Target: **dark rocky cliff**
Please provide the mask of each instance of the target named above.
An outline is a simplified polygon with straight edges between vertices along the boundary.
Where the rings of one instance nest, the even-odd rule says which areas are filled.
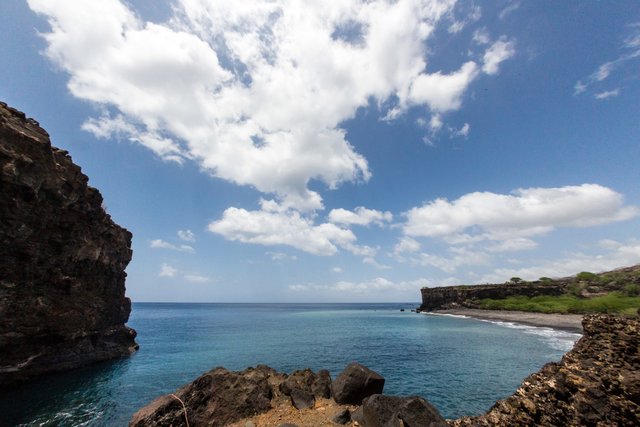
[[[0,102],[0,387],[47,372],[69,369],[96,361],[127,355],[136,350],[135,331],[125,326],[131,310],[130,300],[125,297],[125,268],[131,259],[131,233],[114,223],[102,207],[102,197],[96,189],[87,185],[88,179],[72,161],[67,152],[51,146],[48,134],[34,120]]]
[[[570,281],[556,281],[552,283],[532,282],[533,283],[512,284],[500,284],[465,286],[455,286],[431,288],[421,288],[422,300],[420,310],[425,311],[430,311],[438,309],[457,308],[461,307],[476,308],[475,301],[488,298],[493,299],[502,299],[511,296],[526,296],[531,297],[539,295],[561,295],[566,292],[566,288],[570,283]]]
[[[465,417],[449,423],[454,427],[569,426],[640,426],[640,319],[636,317],[623,317],[599,314],[586,316],[583,322],[584,335],[559,363],[549,363],[538,372],[526,378],[513,395],[496,403],[486,414],[476,417]]]

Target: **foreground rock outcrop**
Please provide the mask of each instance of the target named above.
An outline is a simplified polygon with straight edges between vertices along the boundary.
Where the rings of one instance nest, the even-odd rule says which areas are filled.
[[[484,416],[467,417],[451,422],[454,427],[491,426],[640,426],[640,320],[637,316],[628,318],[606,315],[591,315],[584,318],[583,325],[584,335],[559,363],[549,363],[538,372],[525,379],[513,396],[497,402]]]
[[[125,297],[125,268],[131,259],[131,233],[114,223],[103,208],[101,195],[96,189],[87,185],[88,179],[72,161],[67,152],[51,146],[48,134],[34,120],[0,102],[0,387],[44,373],[73,368],[93,362],[130,354],[136,348],[135,331],[125,326],[131,310],[130,300]]]
[[[260,366],[240,372],[232,372],[220,367],[210,371],[171,394],[160,397],[134,414],[130,422],[129,427],[181,426],[186,425],[219,427],[229,425],[236,427],[255,426],[279,426],[294,425],[300,427],[310,427],[348,425],[369,425],[373,427],[395,427],[399,425],[421,427],[439,427],[447,425],[436,409],[420,397],[390,397],[381,395],[385,379],[377,373],[357,363],[351,363],[337,378],[333,385],[327,371],[323,370],[315,373],[308,369],[287,375],[266,366]],[[348,390],[349,401],[359,400],[358,404],[346,403],[341,399],[329,400],[331,391]],[[296,396],[304,396],[310,401],[310,405],[298,405]]]

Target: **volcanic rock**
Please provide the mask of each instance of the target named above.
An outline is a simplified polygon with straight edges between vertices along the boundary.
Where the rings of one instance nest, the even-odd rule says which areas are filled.
[[[333,416],[332,421],[337,424],[343,425],[346,424],[351,421],[351,414],[349,410],[347,409],[343,409],[337,413]]]
[[[136,350],[135,331],[125,326],[131,310],[130,300],[125,297],[125,268],[131,259],[131,233],[114,223],[103,207],[103,200],[98,190],[87,185],[88,179],[73,162],[67,151],[52,147],[48,134],[37,122],[5,104],[0,102],[0,387],[48,372],[70,369],[97,361],[127,355]]]
[[[526,378],[513,396],[497,402],[486,414],[476,417],[466,417],[450,422],[454,427],[499,426],[636,426],[640,425],[640,319],[636,317],[627,317],[600,314],[585,316],[583,323],[584,335],[559,363],[549,363],[538,372]]]
[[[216,368],[204,374],[191,383],[184,386],[175,392],[158,398],[134,414],[129,424],[130,427],[184,425],[187,418],[190,425],[196,426],[203,425],[214,427],[224,426],[244,418],[268,411],[271,407],[271,400],[273,393],[269,380],[280,375],[270,368],[263,365],[240,372],[229,371],[223,368]]]
[[[315,404],[315,399],[314,395],[305,391],[296,388],[291,391],[290,395],[292,404],[295,408],[300,410],[302,409],[313,408]]]
[[[298,389],[318,397],[329,398],[331,394],[331,378],[328,370],[320,370],[316,375],[312,370],[307,368],[307,369],[295,371],[282,382],[279,387],[281,392],[290,397],[292,389]]]
[[[374,394],[381,394],[384,387],[385,379],[377,373],[364,366],[354,362],[348,365],[344,370],[332,383],[332,392],[335,402],[342,404],[353,404],[358,405],[362,404],[363,399]]]
[[[364,424],[368,427],[396,427],[400,426],[411,427],[447,427],[446,421],[432,405],[423,398],[414,396],[410,397],[399,397],[376,394],[365,399],[362,406],[363,410]]]

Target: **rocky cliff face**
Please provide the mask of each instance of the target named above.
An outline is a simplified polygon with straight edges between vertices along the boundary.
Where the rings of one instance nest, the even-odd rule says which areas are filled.
[[[97,361],[129,354],[136,349],[135,331],[125,326],[131,309],[130,300],[125,297],[125,269],[131,258],[131,233],[115,224],[102,207],[102,198],[98,190],[87,185],[88,179],[72,161],[67,152],[51,146],[48,134],[37,123],[20,112],[0,102],[0,386],[29,378],[45,372],[69,369]]]
[[[427,311],[439,309],[456,308],[463,307],[476,308],[474,302],[481,299],[502,299],[511,296],[526,296],[531,297],[541,295],[559,295],[564,294],[569,283],[568,281],[559,281],[552,283],[542,283],[538,282],[519,284],[506,284],[463,286],[457,286],[430,288],[425,288],[421,289],[422,299],[420,310]]]
[[[640,426],[640,319],[605,315],[591,315],[585,317],[583,323],[584,335],[570,352],[565,355],[559,363],[549,363],[538,372],[526,378],[514,395],[498,402],[484,415],[476,417],[467,417],[450,422],[453,427],[509,426]]]

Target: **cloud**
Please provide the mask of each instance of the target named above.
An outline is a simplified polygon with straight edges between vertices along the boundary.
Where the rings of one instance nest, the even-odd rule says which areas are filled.
[[[485,45],[490,43],[490,36],[486,28],[487,27],[484,27],[475,31],[474,31],[472,39],[476,44],[481,45]]]
[[[629,61],[640,59],[640,22],[627,24],[628,34],[624,39],[620,47],[621,52],[616,59],[605,62],[598,66],[596,70],[584,79],[577,81],[574,87],[574,95],[578,95],[587,91],[590,87],[606,80],[615,72],[623,67]],[[596,99],[604,99],[610,96],[614,96],[618,95],[619,89],[609,91],[602,91],[594,95]]]
[[[267,255],[270,256],[273,261],[284,261],[289,260],[293,261],[297,260],[297,256],[293,255],[289,255],[285,253],[281,252],[266,252]]]
[[[184,276],[184,279],[192,283],[206,283],[210,281],[210,278],[208,277],[197,274],[188,274]]]
[[[482,12],[480,6],[475,5],[471,5],[468,9],[463,11],[463,19],[459,20],[455,19],[453,21],[448,28],[448,32],[454,34],[458,33],[464,29],[467,25],[478,21],[482,16]]]
[[[301,211],[322,209],[322,197],[308,186],[311,181],[322,182],[332,189],[347,181],[367,181],[371,175],[366,159],[349,143],[342,124],[373,101],[379,105],[388,104],[396,117],[413,105],[427,105],[434,113],[460,109],[463,94],[478,74],[479,66],[471,60],[452,73],[432,72],[426,68],[429,45],[436,26],[451,15],[454,1],[420,0],[353,2],[299,2],[291,0],[270,1],[216,2],[201,0],[177,0],[172,3],[174,14],[164,23],[145,22],[129,3],[118,0],[89,0],[73,3],[28,0],[31,9],[45,16],[52,30],[44,35],[47,57],[69,75],[68,88],[74,97],[93,103],[101,113],[85,122],[83,128],[101,138],[118,137],[143,145],[164,160],[196,163],[211,175],[270,194],[282,204]],[[493,46],[485,55],[483,69],[490,74],[497,72],[497,65],[512,52],[510,41]]]
[[[486,249],[490,252],[514,252],[519,251],[530,250],[535,249],[538,245],[536,242],[530,239],[522,238],[514,238],[512,239],[504,240],[490,246]]]
[[[498,15],[500,20],[504,20],[508,15],[517,10],[520,6],[520,2],[518,1],[514,1],[501,10]]]
[[[594,97],[599,100],[608,98],[618,96],[620,92],[619,89],[614,89],[616,90],[605,91],[598,93],[594,94]]]
[[[508,195],[485,192],[476,192],[465,195],[451,202],[445,199],[437,199],[410,210],[406,214],[407,220],[403,228],[405,235],[413,237],[425,237],[482,239],[505,240],[542,234],[546,233],[558,227],[587,227],[629,219],[639,214],[640,210],[634,206],[624,206],[622,195],[608,188],[594,184],[584,184],[580,186],[569,186],[557,188],[539,188],[519,189]]]
[[[605,252],[594,255],[575,253],[561,259],[551,260],[529,267],[517,269],[497,269],[481,278],[481,282],[501,283],[511,277],[520,277],[526,280],[535,280],[541,277],[566,277],[582,271],[600,272],[612,270],[623,266],[636,265],[640,260],[640,242],[633,239],[623,243],[610,240],[601,242],[601,247]]]
[[[340,267],[334,267],[330,270],[334,273],[342,273],[343,271],[344,270]]]
[[[362,262],[365,264],[370,265],[378,269],[382,269],[384,270],[391,269],[391,267],[387,265],[383,264],[380,264],[375,258],[371,257],[365,257]]]
[[[406,253],[411,253],[418,252],[421,248],[420,243],[416,240],[410,237],[404,236],[399,241],[395,246],[393,250],[394,254],[398,255]]]
[[[382,226],[387,222],[391,222],[393,218],[391,212],[385,211],[385,212],[369,209],[362,207],[356,207],[354,211],[350,211],[342,208],[334,209],[329,212],[328,219],[331,223],[347,225],[357,225],[368,226],[371,224]]]
[[[491,45],[484,53],[482,71],[487,74],[494,75],[498,73],[500,63],[512,57],[515,53],[515,41],[508,41],[503,37]]]
[[[452,256],[448,257],[427,253],[421,253],[410,258],[410,261],[414,264],[423,266],[434,267],[448,273],[454,273],[459,267],[471,265],[484,265],[488,264],[490,259],[487,254],[477,250],[469,250],[465,248],[452,248],[449,250],[455,253]]]
[[[167,249],[172,250],[189,253],[195,253],[195,249],[191,246],[182,244],[183,245],[175,245],[160,239],[155,239],[150,242],[150,248],[158,249]]]
[[[446,112],[460,108],[462,101],[462,96],[471,82],[478,76],[478,68],[476,63],[471,60],[462,65],[459,70],[449,74],[444,74],[440,72],[436,72],[432,74],[421,74],[415,78],[409,92],[409,100],[415,104],[426,104],[434,112]]]
[[[311,254],[326,256],[333,255],[338,252],[338,247],[350,247],[355,248],[356,237],[352,231],[337,226],[331,223],[325,223],[318,225],[314,225],[312,220],[304,217],[298,211],[272,212],[263,210],[257,211],[250,211],[239,208],[231,207],[224,211],[222,219],[210,223],[208,227],[209,231],[221,235],[229,240],[269,246],[282,245],[287,245]]]
[[[175,277],[177,270],[171,266],[165,263],[162,263],[160,271],[158,275],[161,277]]]
[[[365,294],[375,292],[402,291],[412,291],[418,293],[421,288],[429,285],[432,283],[425,279],[419,279],[411,281],[406,281],[394,282],[385,278],[379,277],[371,280],[358,282],[342,281],[327,285],[305,284],[293,285],[289,286],[290,290],[296,292],[327,292],[336,293]]]
[[[459,129],[451,129],[452,135],[452,136],[456,137],[460,137],[467,138],[469,134],[470,130],[470,126],[469,123],[464,123],[464,125]]]
[[[196,240],[195,234],[190,230],[180,230],[176,233],[181,240],[189,242],[195,242]]]

